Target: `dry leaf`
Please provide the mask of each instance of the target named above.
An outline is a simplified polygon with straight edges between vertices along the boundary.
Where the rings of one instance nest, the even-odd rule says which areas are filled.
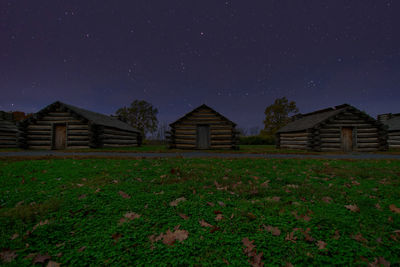
[[[359,212],[360,210],[357,205],[345,205],[346,208],[353,212]]]
[[[126,199],[130,199],[131,197],[126,193],[122,191],[117,192],[119,193],[119,195]]]
[[[203,220],[205,219],[203,219],[199,221],[200,225],[204,227],[213,227],[213,226],[205,221]]]
[[[46,267],[59,267],[60,265],[61,264],[54,261],[49,261]]]
[[[161,240],[163,240],[163,243],[170,246],[174,244],[176,240],[180,241],[181,242],[186,239],[188,238],[188,231],[184,230],[179,230],[179,225],[175,227],[174,232],[172,232],[169,228],[164,235],[162,232],[159,236],[152,235],[148,237],[152,243]]]
[[[382,257],[377,257],[379,258],[375,258],[375,261],[371,263],[370,262],[368,266],[373,267],[379,267],[383,266],[386,267],[390,267],[390,262],[386,260]]]
[[[221,207],[225,207],[226,206],[224,202],[220,201],[218,201],[218,203]]]
[[[51,257],[46,253],[45,255],[37,254],[34,259],[33,262],[33,264],[39,263],[43,263],[42,264],[51,259]]]
[[[332,199],[331,197],[323,197],[322,200],[323,201],[327,203],[329,203],[333,200]]]
[[[331,238],[337,240],[341,237],[340,236],[339,230],[336,230],[334,236]]]
[[[388,206],[390,207],[389,208],[392,212],[396,213],[400,213],[400,208],[396,207],[396,205],[392,204]]]
[[[114,243],[118,242],[118,240],[123,236],[119,233],[114,233],[116,234],[112,234],[112,239],[114,239]]]
[[[181,197],[175,200],[170,202],[170,206],[176,206],[181,202],[185,201],[186,199],[185,197]]]
[[[85,194],[82,195],[77,198],[80,200],[85,198],[88,196]]]
[[[78,252],[83,252],[86,248],[86,246],[84,246],[80,248],[79,247]]]
[[[273,235],[275,236],[279,236],[281,233],[281,232],[278,227],[274,227],[270,225],[266,226],[264,226],[265,229]]]
[[[218,221],[222,220],[223,219],[223,215],[221,214],[217,214],[215,220]]]
[[[10,262],[17,257],[17,253],[16,255],[15,251],[8,249],[3,249],[0,253],[0,259],[4,262]]]
[[[360,233],[356,235],[353,235],[352,237],[353,239],[360,242],[366,243],[369,241],[363,237],[361,233]]]
[[[318,240],[316,246],[317,244],[318,249],[323,250],[321,249],[326,249],[327,243],[323,242],[325,241]]]
[[[13,240],[14,240],[20,236],[18,235],[20,234],[16,233],[12,235],[10,239]]]
[[[211,202],[207,202],[207,206],[208,204],[209,206],[214,207],[215,205],[215,204]]]
[[[182,219],[186,220],[190,219],[188,218],[190,217],[184,214],[180,213],[178,214]]]
[[[279,202],[280,201],[280,197],[276,196],[275,196],[271,198],[272,201]]]

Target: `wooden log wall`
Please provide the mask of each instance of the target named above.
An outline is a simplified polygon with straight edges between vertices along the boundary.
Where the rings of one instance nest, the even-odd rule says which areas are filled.
[[[137,133],[114,128],[105,126],[101,126],[98,131],[99,139],[102,147],[126,147],[139,146],[141,145],[141,141],[140,134]]]
[[[306,131],[299,131],[301,132],[280,133],[278,135],[277,141],[278,140],[277,146],[278,148],[289,149],[299,149],[306,150],[310,148],[310,133]]]
[[[314,131],[313,138],[313,145],[312,143],[313,150],[320,151],[342,151],[342,135],[341,131],[342,127],[353,127],[353,150],[363,152],[375,151],[384,149],[386,143],[385,138],[385,131],[381,129],[372,122],[356,112],[347,111],[340,114],[334,118],[322,124]]]
[[[388,145],[390,149],[400,149],[400,131],[392,131],[388,133]]]
[[[66,148],[70,149],[89,148],[89,126],[88,122],[66,111],[58,110],[46,113],[35,121],[26,126],[26,147],[32,149],[52,149],[53,143],[53,124],[67,124],[66,133],[67,137],[66,142]]]
[[[236,147],[238,136],[237,132],[231,123],[218,116],[213,112],[206,108],[200,109],[191,114],[173,126],[170,135],[170,147],[181,149],[197,149],[197,125],[209,125],[210,129],[210,149],[236,149]]]
[[[17,126],[13,123],[15,122],[0,119],[0,148],[16,148],[17,146]]]

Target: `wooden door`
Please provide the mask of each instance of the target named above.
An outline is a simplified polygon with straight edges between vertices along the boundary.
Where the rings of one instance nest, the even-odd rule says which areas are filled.
[[[66,145],[66,126],[64,125],[56,125],[54,129],[55,130],[54,143],[54,148],[57,149],[65,149]]]
[[[353,129],[349,127],[343,127],[342,130],[342,145],[343,151],[347,152],[351,152],[353,149]]]
[[[210,148],[210,135],[209,126],[207,125],[200,125],[198,126],[197,127],[197,147],[200,149],[206,149]]]

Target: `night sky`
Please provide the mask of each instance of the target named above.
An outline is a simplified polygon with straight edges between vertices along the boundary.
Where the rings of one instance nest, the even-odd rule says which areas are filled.
[[[0,0],[0,110],[34,112],[57,100],[109,115],[136,99],[144,99],[159,109],[159,121],[170,123],[201,104],[206,103],[243,127],[262,126],[265,108],[279,97],[286,96],[297,103],[301,113],[344,103],[351,104],[375,117],[379,113],[400,112],[400,1],[380,0],[347,1],[341,0],[291,0],[247,0],[224,1],[214,0],[168,0],[90,1],[24,0],[12,1]]]

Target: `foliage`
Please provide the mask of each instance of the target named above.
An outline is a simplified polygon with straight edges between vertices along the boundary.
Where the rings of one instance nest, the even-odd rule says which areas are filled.
[[[106,265],[131,266],[192,266],[198,264],[210,266],[229,264],[235,266],[260,266],[264,265],[283,266],[326,266],[330,265],[361,266],[397,265],[400,261],[400,181],[398,177],[400,166],[397,160],[364,160],[356,161],[297,159],[168,159],[135,159],[123,160],[101,159],[50,159],[31,161],[0,161],[0,263],[15,266],[27,266],[35,263],[68,266],[102,266]],[[21,215],[21,211],[28,213],[30,218]],[[51,204],[55,199],[59,200],[56,205]]]
[[[267,107],[264,113],[266,117],[264,121],[264,134],[270,135],[274,135],[278,130],[284,126],[290,121],[289,114],[294,113],[298,113],[299,111],[294,101],[289,102],[286,97],[282,97],[275,100],[273,104]]]
[[[116,114],[121,120],[125,121],[135,128],[141,132],[143,137],[148,133],[152,133],[156,131],[158,122],[157,117],[158,112],[157,108],[153,107],[153,105],[143,100],[134,100],[129,107],[124,107],[117,110]]]

